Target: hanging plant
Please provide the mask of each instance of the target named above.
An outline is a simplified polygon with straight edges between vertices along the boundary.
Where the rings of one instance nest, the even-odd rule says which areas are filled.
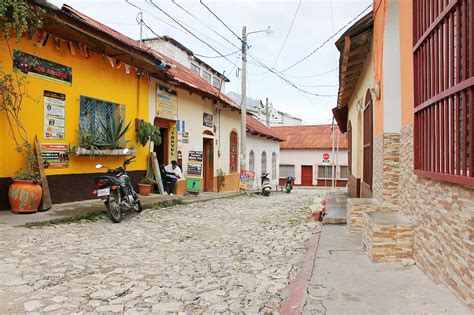
[[[2,0],[0,3],[0,32],[6,39],[10,39],[13,35],[18,42],[24,34],[29,40],[34,36],[35,32],[43,26],[42,18],[46,11],[39,6],[25,0]]]
[[[143,120],[140,120],[137,133],[136,134],[137,141],[144,147],[145,147],[148,142],[151,141],[156,145],[160,145],[161,143],[161,135],[159,127],[155,126],[150,123]]]

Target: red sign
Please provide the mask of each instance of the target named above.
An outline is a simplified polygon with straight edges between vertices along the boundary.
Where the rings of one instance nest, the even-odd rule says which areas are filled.
[[[324,153],[323,155],[323,159],[325,160],[329,160],[330,156],[328,153]]]

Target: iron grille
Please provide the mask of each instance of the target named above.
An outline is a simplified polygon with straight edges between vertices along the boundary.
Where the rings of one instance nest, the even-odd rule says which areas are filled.
[[[105,132],[102,124],[107,125],[111,119],[117,121],[125,119],[125,105],[120,104],[84,96],[80,96],[80,133],[92,133],[97,132],[99,136],[103,136]]]

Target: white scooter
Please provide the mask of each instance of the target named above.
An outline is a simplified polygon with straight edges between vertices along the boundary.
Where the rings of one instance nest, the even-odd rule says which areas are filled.
[[[265,174],[261,176],[261,183],[262,191],[262,195],[267,196],[269,196],[271,192],[271,187],[270,180],[268,177],[269,173],[265,173]]]

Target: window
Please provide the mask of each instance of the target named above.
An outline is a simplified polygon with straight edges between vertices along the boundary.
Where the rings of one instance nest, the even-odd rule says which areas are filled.
[[[415,174],[465,185],[474,185],[474,160],[473,147],[470,140],[474,138],[474,109],[472,105],[474,95],[473,90],[474,58],[472,34],[473,27],[472,22],[472,1],[462,0],[447,3],[442,1],[429,0],[425,2],[421,1],[413,1],[413,15],[414,41],[413,54],[414,66],[414,135],[414,162]]]
[[[218,78],[214,77],[212,79],[212,85],[217,88],[219,89],[220,87],[221,82]]]
[[[332,179],[332,166],[330,165],[319,165],[318,168],[318,178],[323,179]]]
[[[79,128],[81,132],[86,132],[88,133],[95,132],[99,133],[99,136],[103,136],[105,132],[103,125],[108,125],[112,119],[117,121],[125,118],[125,105],[121,105],[116,103],[105,101],[84,96],[80,96],[80,107]]]
[[[238,137],[237,133],[234,129],[230,134],[230,163],[229,172],[232,173],[236,173],[238,169]]]
[[[291,177],[295,177],[295,165],[280,165],[279,168],[279,177],[282,178],[282,177],[285,178],[291,176]]]
[[[348,177],[348,166],[340,166],[339,178],[342,179],[347,179]]]
[[[202,75],[205,80],[209,83],[211,83],[211,74],[208,72],[204,70],[203,69],[203,73]]]
[[[191,70],[198,75],[200,75],[200,67],[194,64],[191,64]]]
[[[263,151],[261,157],[261,171],[262,175],[267,173],[267,156],[265,151]]]
[[[251,172],[255,172],[255,155],[253,150],[251,150],[249,154],[249,171]]]
[[[271,175],[272,180],[275,180],[276,178],[277,169],[276,162],[276,154],[274,151],[272,154],[272,177]]]

